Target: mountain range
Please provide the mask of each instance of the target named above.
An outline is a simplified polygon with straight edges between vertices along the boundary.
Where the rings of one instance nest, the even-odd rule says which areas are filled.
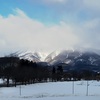
[[[41,54],[40,52],[36,52],[34,53],[28,52],[21,55],[20,56],[21,59],[27,59],[34,62],[41,63],[44,65],[46,64],[47,66],[47,64],[51,66],[57,66],[61,65],[64,66],[65,71],[67,68],[71,70],[74,69],[91,69],[95,71],[96,71],[100,70],[100,55],[98,53],[91,51],[74,50],[62,50],[60,51],[55,51],[46,56],[45,54]]]

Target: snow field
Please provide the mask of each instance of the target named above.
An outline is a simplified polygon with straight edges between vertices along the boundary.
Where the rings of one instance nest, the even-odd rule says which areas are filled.
[[[73,82],[55,82],[41,83],[37,83],[32,85],[28,85],[24,86],[26,85],[21,86],[21,96],[20,93],[20,86],[14,87],[4,88],[0,88],[0,98],[3,100],[67,100],[65,99],[70,100],[100,100],[100,82],[94,81],[89,81],[88,84],[88,96],[86,96],[87,90],[87,82],[85,81],[76,81],[78,82],[74,82],[74,95],[72,91],[73,91]]]

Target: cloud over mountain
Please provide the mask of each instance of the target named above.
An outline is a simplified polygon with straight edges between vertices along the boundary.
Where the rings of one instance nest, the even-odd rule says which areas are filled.
[[[49,26],[44,25],[43,23],[33,19],[29,17],[21,10],[17,8],[14,11],[15,14],[10,14],[6,17],[0,16],[0,36],[1,50],[3,50],[5,49],[9,51],[9,50],[13,51],[14,50],[19,50],[24,48],[25,49],[36,50],[41,49],[48,50],[53,49],[64,48],[66,46],[70,46],[76,44],[78,41],[78,37],[73,34],[74,31],[72,27],[63,22],[61,22],[57,25]]]
[[[0,13],[0,50],[1,48],[0,54],[4,54],[8,52],[13,52],[19,50],[29,50],[34,51],[43,50],[47,52],[52,51],[59,49],[65,49],[69,47],[75,47],[96,48],[100,49],[99,45],[100,43],[100,33],[99,35],[100,29],[100,13],[99,15],[100,8],[99,4],[100,6],[99,0],[91,0],[91,3],[90,0],[44,0],[36,1],[32,0],[25,0],[25,2],[27,1],[27,4],[30,4],[31,7],[35,7],[38,9],[32,8],[31,12],[29,8],[27,8],[27,12],[22,6],[22,10],[18,8],[13,8],[13,13],[10,13],[6,16]],[[31,16],[30,18],[28,11],[32,13],[30,14],[36,15],[37,13],[37,16]],[[31,4],[28,2],[31,1]]]

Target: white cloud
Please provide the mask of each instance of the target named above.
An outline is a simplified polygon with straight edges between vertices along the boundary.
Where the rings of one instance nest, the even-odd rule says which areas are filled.
[[[43,0],[46,2],[57,3],[62,3],[67,1],[69,0]]]
[[[33,51],[38,50],[47,51],[45,52],[53,51],[59,49],[65,49],[69,47],[78,46],[92,48],[99,48],[98,46],[100,43],[100,36],[99,34],[100,30],[99,25],[100,27],[100,18],[96,18],[85,22],[80,25],[77,23],[72,25],[68,23],[66,23],[62,21],[55,25],[49,26],[45,26],[43,23],[28,17],[23,11],[19,9],[15,9],[14,12],[16,14],[9,14],[8,17],[3,17],[1,14],[0,17],[0,53],[4,54],[7,52],[13,52],[19,50],[29,50]]]
[[[50,27],[45,26],[43,23],[33,19],[29,18],[22,10],[18,9],[16,9],[14,13],[16,14],[9,14],[6,18],[1,15],[0,18],[0,44],[2,53],[14,51],[27,49],[32,50],[38,50],[40,49],[50,51],[48,50],[53,50],[57,49],[62,48],[62,49],[68,47],[68,46],[72,46],[76,45],[79,41],[78,37],[74,34],[74,30],[71,26],[66,24],[67,23],[61,22],[60,21],[59,25],[54,25]]]
[[[79,34],[77,34],[79,37],[81,41],[80,40],[80,45],[83,47],[89,48],[100,49],[99,45],[100,43],[100,18],[94,18],[96,19],[89,20],[83,23],[82,25],[78,26],[79,27],[75,29],[79,32],[76,32]]]
[[[89,8],[93,9],[100,10],[100,0],[83,0],[84,4]]]
[[[84,23],[84,27],[91,30],[92,29],[93,29],[97,28],[100,24],[100,18],[95,18],[97,19],[88,20],[88,21]],[[95,31],[96,31],[96,30],[95,29]]]
[[[43,0],[44,3],[49,4],[64,4],[68,2],[70,0]]]

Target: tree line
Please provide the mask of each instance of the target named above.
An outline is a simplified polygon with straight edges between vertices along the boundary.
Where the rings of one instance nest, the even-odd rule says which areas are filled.
[[[47,80],[48,74],[49,76],[49,71],[47,67],[42,67],[44,66],[38,65],[38,64],[34,62],[34,63],[31,61],[26,60],[22,59],[20,59],[17,57],[1,57],[0,60],[0,78],[5,79],[6,79],[6,86],[9,87],[10,85],[9,81],[11,80],[13,81],[13,85],[17,86],[15,85],[20,84],[26,84],[24,85],[29,84],[31,84],[35,82],[41,82],[43,80]]]
[[[72,79],[74,80],[89,79],[94,78],[94,79],[98,78],[98,79],[100,78],[100,74],[99,73],[95,75],[89,71],[87,70],[80,72],[81,73],[74,71],[64,71],[62,67],[63,66],[44,66],[35,62],[34,62],[27,60],[18,58],[20,57],[12,56],[9,56],[5,57],[1,57],[0,60],[0,79],[1,77],[4,81],[6,78],[6,85],[2,84],[5,86],[9,87],[11,85],[15,86],[18,85],[23,84],[21,85],[31,84],[39,82],[47,82],[48,80],[51,81],[60,81],[64,80],[71,81]],[[10,81],[11,79],[13,83],[11,84],[10,85]]]

